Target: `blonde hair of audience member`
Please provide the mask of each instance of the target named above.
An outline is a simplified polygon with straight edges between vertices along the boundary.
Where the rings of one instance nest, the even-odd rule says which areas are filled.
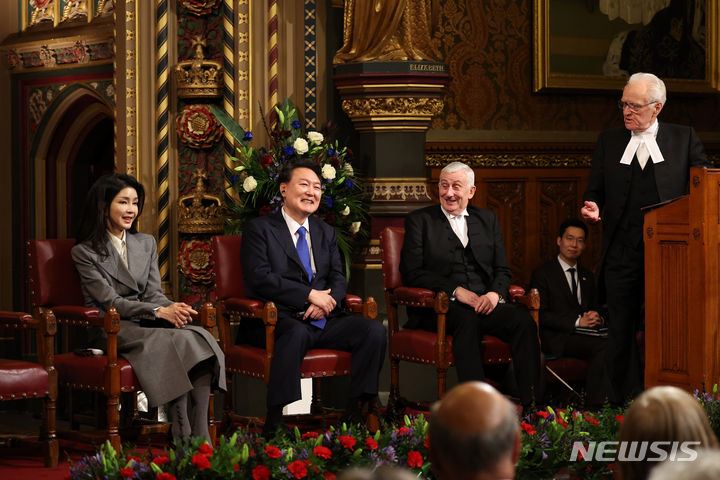
[[[433,470],[440,480],[491,479],[509,479],[515,477],[515,465],[518,459],[521,447],[520,429],[515,406],[494,388],[483,382],[473,381],[460,384],[448,392],[444,398],[433,405],[430,418],[429,435],[430,449],[429,454]]]
[[[642,441],[686,441],[701,442],[696,448],[718,448],[718,442],[711,428],[706,414],[695,398],[683,390],[670,386],[658,386],[646,390],[634,401],[625,414],[618,438],[619,442]],[[633,462],[619,462],[621,480],[646,480],[651,469],[659,463],[635,461]]]
[[[684,480],[716,480],[720,478],[720,450],[699,449],[697,458],[692,461],[666,461],[653,468],[649,476],[649,480],[674,480],[680,478]]]

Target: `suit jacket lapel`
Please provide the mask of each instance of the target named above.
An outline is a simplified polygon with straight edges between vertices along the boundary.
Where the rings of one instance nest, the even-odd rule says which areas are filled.
[[[656,137],[656,141],[663,156],[664,161],[653,165],[656,187],[661,201],[667,200],[670,195],[668,192],[673,191],[667,183],[675,181],[674,177],[668,172],[671,172],[672,152],[672,139],[668,137],[667,131],[664,124],[660,123],[658,128],[658,132]]]
[[[292,238],[285,221],[280,212],[271,216],[272,233],[275,237],[278,243],[287,256],[299,266],[307,280],[307,273],[299,258]]]
[[[106,247],[109,254],[107,257],[101,259],[99,264],[110,276],[132,289],[138,292],[138,286],[133,276],[126,266],[109,238],[106,243]],[[126,233],[126,247],[130,253],[130,244],[129,240],[131,236]],[[128,254],[129,265],[131,263],[129,252]],[[136,246],[135,250],[138,250]]]

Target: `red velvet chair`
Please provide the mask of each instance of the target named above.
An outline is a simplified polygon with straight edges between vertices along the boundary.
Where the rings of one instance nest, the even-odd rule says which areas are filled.
[[[107,426],[100,431],[80,433],[71,413],[71,426],[77,438],[95,441],[108,439],[117,450],[120,446],[120,423],[119,408],[121,394],[129,394],[123,413],[123,426],[129,426],[136,415],[135,392],[142,389],[129,362],[117,354],[117,334],[120,329],[120,316],[112,306],[102,318],[97,309],[85,307],[79,279],[70,251],[75,242],[71,239],[28,240],[27,248],[29,275],[29,289],[35,318],[41,319],[54,314],[59,325],[84,327],[97,326],[104,328],[107,335],[107,350],[104,355],[87,357],[73,353],[72,332],[68,329],[60,347],[63,352],[55,355],[55,365],[58,373],[59,385],[72,389],[92,391],[102,393],[106,398],[106,413],[102,418]],[[136,422],[126,433],[133,435],[167,431],[168,424]],[[202,309],[200,314],[201,324],[211,332],[214,325],[214,308],[208,303]],[[214,402],[210,402],[209,420],[210,434],[214,437],[216,430],[212,408]]]
[[[226,397],[224,418],[238,418],[233,413],[231,387],[232,375],[237,374],[262,379],[267,383],[269,379],[270,367],[274,351],[274,331],[277,320],[277,310],[274,303],[248,299],[245,296],[240,255],[242,238],[239,234],[228,236],[214,236],[212,240],[215,283],[216,304],[220,341],[225,356],[228,391]],[[313,378],[313,395],[311,413],[315,415],[322,413],[321,387],[318,380],[325,377],[350,375],[351,354],[340,350],[322,349],[310,349],[306,355],[301,366],[301,378]],[[235,345],[230,326],[240,324],[243,318],[261,319],[265,327],[265,339],[266,345],[265,349],[243,344]],[[371,296],[364,302],[359,296],[347,295],[345,299],[345,306],[352,311],[374,319],[377,315],[377,304]]]
[[[386,306],[388,313],[389,350],[391,365],[391,380],[390,403],[394,404],[399,398],[399,364],[401,360],[435,366],[437,381],[437,399],[445,394],[447,369],[454,364],[452,349],[452,336],[446,334],[446,316],[450,300],[445,292],[435,292],[431,290],[404,286],[399,269],[401,252],[405,232],[403,228],[395,227],[385,227],[380,234],[380,242],[382,262],[383,285],[386,293]],[[422,307],[433,309],[437,317],[437,332],[409,329],[400,329],[398,322],[398,306]],[[495,365],[510,364],[512,360],[509,345],[496,337],[489,335],[485,335],[482,342],[484,365]],[[532,312],[540,307],[536,289],[527,296],[521,287],[511,286],[510,293],[512,300],[526,306]]]
[[[58,463],[58,444],[56,436],[56,415],[55,405],[57,394],[57,373],[54,367],[54,337],[56,330],[56,322],[52,313],[44,316],[40,319],[36,319],[27,313],[0,311],[0,328],[34,331],[37,339],[38,357],[38,363],[11,359],[0,359],[0,401],[39,398],[43,398],[43,420],[40,435],[40,439],[43,443],[45,466],[50,467],[56,467]]]

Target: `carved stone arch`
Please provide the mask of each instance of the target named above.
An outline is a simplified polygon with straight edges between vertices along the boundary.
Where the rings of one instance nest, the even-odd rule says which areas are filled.
[[[101,175],[114,170],[114,115],[112,106],[88,84],[77,83],[66,87],[50,106],[42,119],[30,151],[32,183],[35,187],[32,202],[35,206],[35,238],[65,238],[72,235],[73,227],[77,222],[82,200],[90,185]]]

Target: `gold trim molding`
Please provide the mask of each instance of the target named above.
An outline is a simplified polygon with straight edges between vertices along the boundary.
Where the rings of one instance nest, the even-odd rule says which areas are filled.
[[[342,108],[352,120],[357,130],[362,131],[380,131],[388,129],[398,129],[395,127],[404,127],[408,130],[427,130],[432,117],[441,113],[444,105],[443,100],[439,98],[421,97],[385,97],[381,98],[359,98],[343,99]]]
[[[542,153],[471,153],[428,153],[425,158],[425,166],[430,168],[441,167],[456,161],[464,163],[474,168],[590,168],[592,154]]]
[[[375,203],[380,202],[404,202],[415,203],[419,202],[424,203],[432,200],[428,193],[426,179],[424,178],[370,178],[364,184],[364,190],[371,202]]]

